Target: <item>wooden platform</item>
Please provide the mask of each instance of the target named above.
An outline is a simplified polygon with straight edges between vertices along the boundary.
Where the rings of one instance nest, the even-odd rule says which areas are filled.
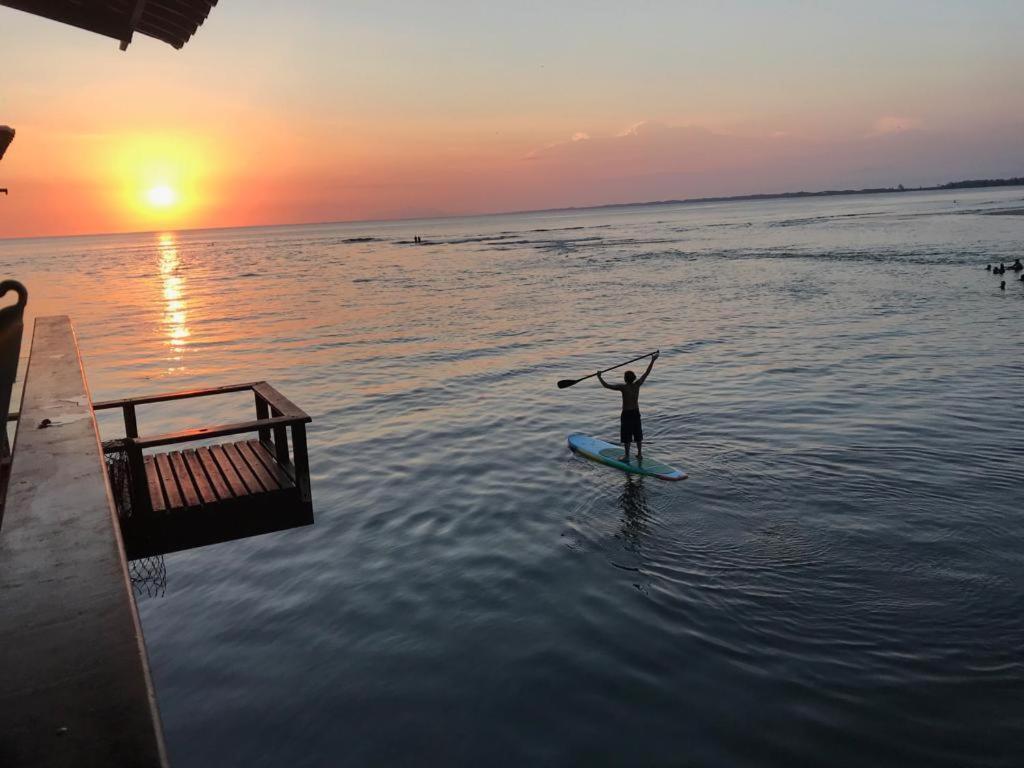
[[[297,485],[265,446],[255,439],[143,457],[151,510],[122,516],[122,529],[127,557],[133,559],[168,553],[313,524],[312,504],[302,501]]]
[[[263,497],[298,496],[297,486],[268,449],[255,439],[148,456],[144,458],[151,508],[154,513],[169,513],[202,508],[214,513],[217,507],[234,502],[248,503],[271,500]]]
[[[161,727],[125,558],[139,558],[313,523],[305,426],[312,419],[265,381],[98,403],[92,402],[73,328],[68,317],[38,318],[23,393],[6,505],[0,517],[0,766],[70,767],[75,766],[167,766]],[[255,400],[256,419],[143,437],[138,435],[137,406],[251,389]],[[122,409],[126,437],[101,445],[94,410]]]
[[[93,404],[94,409],[122,409],[127,438],[106,444],[105,450],[111,455],[111,480],[118,489],[118,477],[127,478],[127,486],[116,492],[126,553],[132,559],[173,552],[313,523],[305,429],[310,417],[264,381],[209,389],[171,393]],[[256,420],[191,429],[148,437],[138,436],[136,408],[144,405],[251,390],[255,398]],[[142,451],[248,433],[255,438],[155,453]]]

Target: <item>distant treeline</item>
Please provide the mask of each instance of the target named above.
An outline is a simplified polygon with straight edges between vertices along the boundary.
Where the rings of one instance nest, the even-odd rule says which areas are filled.
[[[1014,186],[1024,186],[1024,176],[998,179],[980,179],[956,181],[934,186],[908,187],[903,186],[855,189],[761,193],[744,195],[675,199],[634,203],[619,203],[596,206],[587,206],[583,208],[610,208],[653,205],[670,205],[738,201],[752,201],[776,199],[849,195],[863,195],[893,193]],[[557,210],[580,210],[579,206]]]
[[[774,193],[765,193],[737,196],[694,198],[671,202],[714,202],[744,200],[757,200],[781,198],[845,195],[861,195],[906,192],[911,192],[1010,186],[1024,186],[1024,176],[1000,179],[981,179],[956,181],[936,186],[926,186],[911,188],[901,185],[891,187],[814,191],[805,191]]]
[[[935,189],[960,189],[1009,186],[1024,186],[1024,177],[1013,177],[1015,178],[995,179],[981,179],[957,181],[944,184]]]
[[[979,188],[985,187],[1024,186],[1024,176],[999,179],[981,179],[956,181],[936,186],[926,186],[910,188],[904,186],[854,189],[768,193],[732,196],[693,198],[680,200],[662,201],[666,204],[755,200],[844,195],[864,195],[873,194]]]

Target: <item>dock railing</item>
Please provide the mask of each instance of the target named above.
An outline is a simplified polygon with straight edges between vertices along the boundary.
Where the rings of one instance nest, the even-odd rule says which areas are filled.
[[[152,512],[143,450],[249,433],[258,433],[260,443],[275,457],[278,464],[294,482],[301,502],[311,502],[308,454],[305,425],[312,420],[308,415],[265,381],[261,381],[203,389],[190,390],[92,403],[95,411],[121,408],[124,420],[125,438],[106,442],[103,449],[109,454],[124,451],[128,464],[132,513]],[[247,391],[254,393],[256,419],[207,427],[199,427],[148,436],[139,436],[137,411],[138,406]]]

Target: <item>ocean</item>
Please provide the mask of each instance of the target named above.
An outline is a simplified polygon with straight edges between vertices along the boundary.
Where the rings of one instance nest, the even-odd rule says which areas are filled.
[[[1014,272],[995,278],[983,266],[1024,256],[1024,216],[992,214],[1024,206],[1024,190],[1012,188],[615,208],[402,222],[314,225],[0,241],[0,272],[29,286],[29,316],[66,313],[75,320],[94,400],[266,379],[309,413],[315,525],[132,564],[140,614],[172,764],[193,766],[478,765],[897,766],[1016,766],[1024,753],[1024,365],[1020,337],[1024,287]],[[634,478],[570,455],[565,437],[576,430],[615,441],[620,400],[591,380],[561,391],[554,384],[656,349],[662,354],[641,394],[646,451],[690,472],[684,483]],[[252,401],[242,395],[140,409],[142,434],[250,417]],[[102,414],[103,437],[118,436],[118,417]]]

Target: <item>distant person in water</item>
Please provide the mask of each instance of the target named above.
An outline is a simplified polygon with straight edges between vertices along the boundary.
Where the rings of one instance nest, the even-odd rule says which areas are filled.
[[[1013,264],[1009,268],[1010,270],[1018,272],[1024,270],[1024,265],[1018,257]]]
[[[605,388],[622,392],[622,410],[620,418],[620,440],[624,445],[624,454],[620,459],[629,464],[630,447],[632,442],[636,441],[638,461],[642,463],[642,446],[643,436],[641,418],[638,404],[639,390],[649,375],[656,360],[660,356],[660,352],[655,352],[645,372],[638,379],[633,371],[625,371],[623,384],[609,384],[603,378],[600,372],[596,373],[599,381]]]

